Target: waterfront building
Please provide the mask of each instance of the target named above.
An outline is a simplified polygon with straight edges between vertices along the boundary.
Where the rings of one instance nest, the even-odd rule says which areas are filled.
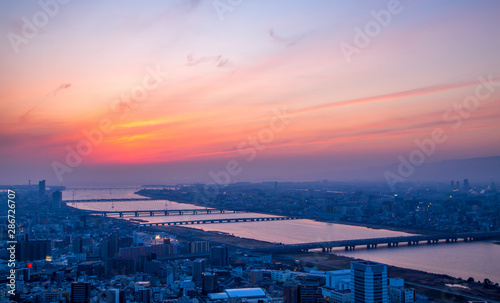
[[[387,272],[387,265],[370,261],[351,262],[351,290],[352,288],[351,301],[354,303],[388,303]]]

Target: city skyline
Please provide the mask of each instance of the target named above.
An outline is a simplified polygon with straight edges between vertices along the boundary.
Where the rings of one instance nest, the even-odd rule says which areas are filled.
[[[83,183],[145,183],[160,179],[163,183],[218,182],[213,176],[225,171],[235,181],[342,179],[343,171],[354,170],[361,174],[371,167],[390,167],[420,148],[423,165],[444,161],[499,156],[499,62],[496,58],[500,48],[496,32],[500,25],[497,2],[444,1],[439,3],[408,1],[376,1],[366,5],[336,2],[324,3],[237,1],[178,1],[163,3],[105,2],[46,1],[53,6],[30,3],[5,2],[0,16],[3,40],[0,46],[2,73],[0,77],[0,140],[3,144],[0,159],[3,170],[0,182],[24,184],[31,180],[46,179],[49,184],[60,185]],[[80,161],[68,162],[68,155],[78,150],[80,143]],[[434,148],[425,151],[415,141],[434,142]],[[384,169],[372,174],[372,179],[384,180]],[[466,171],[464,176],[442,177],[447,180],[469,178]],[[434,140],[436,130],[441,130],[440,140]],[[356,173],[345,174],[348,179],[356,179]]]

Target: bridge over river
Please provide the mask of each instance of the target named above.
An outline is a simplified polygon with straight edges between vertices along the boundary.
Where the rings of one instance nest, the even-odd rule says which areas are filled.
[[[302,252],[314,249],[320,249],[324,252],[332,251],[335,248],[344,247],[346,251],[349,250],[354,250],[358,246],[366,246],[367,249],[375,248],[379,245],[386,245],[389,247],[397,247],[401,243],[407,244],[409,246],[417,245],[422,242],[429,244],[435,244],[441,241],[448,243],[451,242],[456,242],[460,240],[466,241],[474,241],[500,238],[500,231],[496,231],[494,232],[476,232],[454,233],[448,233],[429,235],[421,235],[378,238],[364,239],[346,240],[319,242],[280,245],[269,247],[252,249],[256,252],[281,253]]]
[[[89,210],[86,214],[97,215],[105,217],[116,215],[121,218],[127,216],[137,217],[144,216],[154,216],[185,215],[210,214],[214,214],[235,213],[248,212],[246,211],[231,210],[217,209],[203,209],[177,209],[149,210],[123,211],[103,211]]]
[[[122,202],[143,201],[168,201],[164,199],[152,199],[145,197],[143,198],[131,198],[111,199],[107,198],[99,199],[90,199],[70,200],[63,200],[62,202],[67,204],[78,203],[93,203],[114,202]]]
[[[141,226],[163,226],[178,225],[201,224],[227,223],[235,223],[250,222],[273,221],[288,220],[292,220],[303,219],[299,217],[255,217],[253,218],[225,218],[207,219],[193,220],[189,220],[170,222],[143,223]]]

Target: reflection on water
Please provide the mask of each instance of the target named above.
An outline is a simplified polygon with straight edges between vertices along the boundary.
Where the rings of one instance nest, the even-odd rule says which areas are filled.
[[[496,245],[492,242],[462,242],[445,244],[429,245],[423,244],[411,247],[401,246],[397,248],[389,248],[381,247],[369,250],[358,248],[354,251],[337,250],[333,253],[347,256],[380,262],[396,266],[459,277],[466,279],[471,276],[476,280],[483,280],[487,278],[494,282],[500,282],[500,245]],[[320,222],[304,220],[209,224],[188,226],[209,231],[220,231],[242,237],[271,242],[278,242],[288,244],[310,242],[397,236],[409,235],[406,233],[394,231]],[[103,211],[118,210],[204,209],[193,205],[168,201],[146,201],[93,203],[76,203],[76,207]],[[116,191],[108,196],[104,196],[105,191],[78,191],[78,199],[125,198],[135,198],[139,197],[129,190]],[[200,218],[241,217],[262,217],[267,215],[252,213],[193,215],[182,216],[187,220],[191,220]],[[153,222],[180,221],[178,216],[159,216],[149,217],[144,216],[139,218]],[[70,200],[68,193],[64,193],[64,199]]]

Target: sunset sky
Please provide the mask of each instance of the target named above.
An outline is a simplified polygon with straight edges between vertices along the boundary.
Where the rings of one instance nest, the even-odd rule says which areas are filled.
[[[102,1],[44,1],[48,14],[37,1],[3,1],[0,5],[0,184],[35,182],[43,178],[52,185],[212,182],[211,172],[226,171],[228,163],[239,165],[229,181],[340,179],[342,172],[396,163],[400,155],[407,157],[416,147],[415,140],[430,139],[435,128],[441,128],[448,138],[424,159],[428,162],[500,155],[500,17],[500,2],[496,1],[321,1],[250,0]],[[77,151],[80,143],[81,163],[68,163],[69,150]],[[57,176],[54,166],[71,169]],[[110,123],[111,130],[99,131],[101,123]],[[89,142],[86,132],[94,134],[94,142]],[[480,79],[491,83],[486,88]]]

